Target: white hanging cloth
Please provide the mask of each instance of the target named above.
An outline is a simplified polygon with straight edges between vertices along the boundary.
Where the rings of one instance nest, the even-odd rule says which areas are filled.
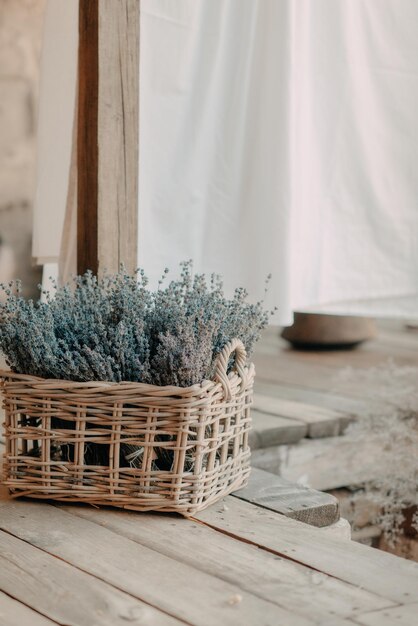
[[[166,265],[174,269],[179,261],[193,257],[197,271],[221,272],[229,289],[237,285],[247,286],[255,299],[263,292],[265,275],[273,273],[268,302],[279,305],[279,322],[291,322],[291,310],[415,317],[418,309],[418,117],[415,112],[418,95],[418,41],[414,32],[418,17],[418,3],[413,0],[282,0],[141,0],[140,85],[139,262],[155,280]],[[52,195],[45,184],[38,188],[35,233],[50,220]],[[59,138],[60,129],[41,124],[41,161]],[[55,102],[53,82],[44,75],[41,101]],[[47,245],[37,238],[36,256],[43,257]],[[61,172],[68,176],[69,158],[59,159]],[[73,36],[69,34],[65,44],[76,52]],[[64,211],[65,203],[54,203],[55,212]],[[74,19],[67,22],[68,31],[75,28]],[[50,41],[51,22],[44,37]],[[69,141],[71,136],[71,130],[62,130]],[[44,62],[44,74],[51,73]],[[74,5],[78,0],[63,0]]]
[[[139,261],[156,279],[166,265],[172,269],[182,260],[192,258],[195,270],[222,274],[229,292],[236,286],[246,286],[254,299],[263,295],[267,274],[274,274],[268,302],[277,302],[283,315],[289,319],[291,305],[289,280],[292,272],[289,264],[290,224],[290,110],[287,90],[291,76],[289,3],[270,0],[195,1],[183,0],[172,2],[145,0],[141,3],[140,60],[140,158]]]
[[[292,308],[332,312],[416,317],[418,308],[418,171],[415,166],[418,156],[418,118],[416,114],[418,95],[418,46],[415,27],[418,17],[418,3],[413,0],[362,0],[329,2],[297,0],[294,4],[294,59],[292,124],[295,134],[293,142],[292,179]]]

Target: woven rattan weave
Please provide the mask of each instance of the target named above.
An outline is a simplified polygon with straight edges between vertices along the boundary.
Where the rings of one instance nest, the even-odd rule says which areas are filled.
[[[218,357],[214,379],[186,388],[170,386],[161,387],[139,383],[76,382],[44,379],[5,371],[1,372],[5,414],[6,453],[4,459],[4,482],[14,496],[26,496],[64,501],[79,501],[99,505],[108,505],[137,510],[176,511],[186,515],[201,509],[245,484],[250,471],[248,437],[254,370],[253,364],[247,366],[244,346],[238,339],[227,344]],[[235,352],[234,369],[227,375],[228,363]]]

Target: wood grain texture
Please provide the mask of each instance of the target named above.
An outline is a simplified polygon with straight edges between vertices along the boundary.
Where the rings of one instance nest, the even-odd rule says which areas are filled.
[[[30,534],[32,541],[37,547],[4,532],[0,532],[0,590],[19,601],[30,606],[39,613],[60,624],[71,626],[90,626],[94,625],[123,626],[127,623],[143,620],[146,624],[162,626],[179,624],[179,622],[134,598],[93,577],[46,553],[45,547],[49,544],[60,544],[61,530],[49,527],[49,532],[45,534],[45,526],[39,526],[35,518],[26,520],[31,527]],[[15,524],[22,520],[23,510],[15,520]],[[77,537],[73,537],[74,550],[77,551]],[[95,552],[91,551],[88,556],[91,561]]]
[[[0,626],[52,626],[57,623],[41,615],[25,605],[17,601],[4,593],[0,592]]]
[[[292,626],[306,626],[313,623],[309,619],[292,613],[249,592],[242,591],[238,585],[230,584],[210,574],[134,542],[88,520],[76,517],[61,509],[44,504],[29,502],[0,503],[0,527],[23,540],[62,560],[71,571],[69,564],[177,618],[195,626],[234,626],[241,623],[264,626],[276,626],[279,622]],[[49,527],[53,515],[55,532],[46,533],[44,529]],[[35,570],[38,566],[35,558],[31,564]],[[165,542],[163,534],[159,541]]]
[[[361,589],[315,571],[244,542],[233,539],[202,524],[179,518],[142,514],[140,519],[134,514],[108,510],[94,511],[84,507],[66,507],[65,511],[89,520],[141,544],[209,573],[297,614],[303,615],[322,625],[337,626],[342,618],[352,617],[357,613],[393,605],[393,603]],[[222,515],[229,516],[226,507]]]
[[[253,467],[248,485],[233,494],[237,498],[260,506],[314,526],[321,527],[328,526],[335,523],[340,517],[338,500],[334,496],[302,486],[259,469]]]
[[[133,271],[137,266],[138,181],[139,117],[139,20],[140,2],[136,0],[100,0],[99,9],[99,74],[98,99],[98,241],[99,272],[105,269],[113,272],[118,270],[120,263],[124,263],[129,271]]]
[[[123,262],[131,272],[137,265],[138,175],[139,73],[139,0],[81,0],[79,4],[80,15],[78,127],[78,186],[77,269],[80,274],[90,268],[94,273],[115,272]]]
[[[391,601],[403,604],[418,602],[418,564],[388,554],[351,541],[345,541],[325,535],[321,530],[242,501],[237,498],[230,496],[219,503],[197,514],[193,518],[212,527],[269,550],[278,555],[285,556],[331,576],[360,587]],[[225,504],[228,508],[228,516],[224,512]]]

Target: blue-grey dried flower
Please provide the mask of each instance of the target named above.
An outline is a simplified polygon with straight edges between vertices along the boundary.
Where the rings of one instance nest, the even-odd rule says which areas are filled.
[[[187,386],[212,376],[216,357],[228,341],[235,337],[241,338],[249,355],[262,330],[268,323],[269,315],[261,302],[254,304],[247,302],[247,292],[239,287],[231,300],[225,297],[221,279],[213,274],[208,281],[204,275],[193,275],[191,261],[182,264],[180,279],[166,283],[167,269],[164,271],[156,292],[147,289],[148,281],[143,269],[130,276],[122,267],[118,273],[99,279],[90,272],[75,278],[71,284],[60,287],[56,286],[53,295],[45,294],[46,302],[25,301],[21,295],[21,287],[19,282],[0,285],[7,297],[0,305],[0,346],[12,371],[43,377],[83,381],[95,380],[120,381],[135,381],[161,385]]]

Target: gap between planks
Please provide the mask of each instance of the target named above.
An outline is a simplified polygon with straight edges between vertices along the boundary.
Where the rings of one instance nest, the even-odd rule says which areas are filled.
[[[414,626],[418,621],[418,604],[414,604],[402,605],[381,610],[369,612],[359,616],[353,622],[362,626],[395,626]]]
[[[365,589],[393,602],[404,604],[418,602],[418,564],[351,541],[343,541],[321,534],[318,530],[307,525],[228,496],[224,501],[228,507],[228,517],[217,504],[197,514],[193,518],[230,535],[258,546],[334,577]]]
[[[300,423],[305,424],[307,429],[306,436],[312,438],[316,438],[333,436],[337,436],[341,434],[352,420],[353,416],[336,410],[280,398],[255,392],[253,407],[264,414],[279,416],[288,420],[294,420],[295,424]]]
[[[5,626],[54,626],[59,622],[53,621],[29,607],[25,604],[15,599],[11,596],[1,591],[0,592],[0,625]]]

